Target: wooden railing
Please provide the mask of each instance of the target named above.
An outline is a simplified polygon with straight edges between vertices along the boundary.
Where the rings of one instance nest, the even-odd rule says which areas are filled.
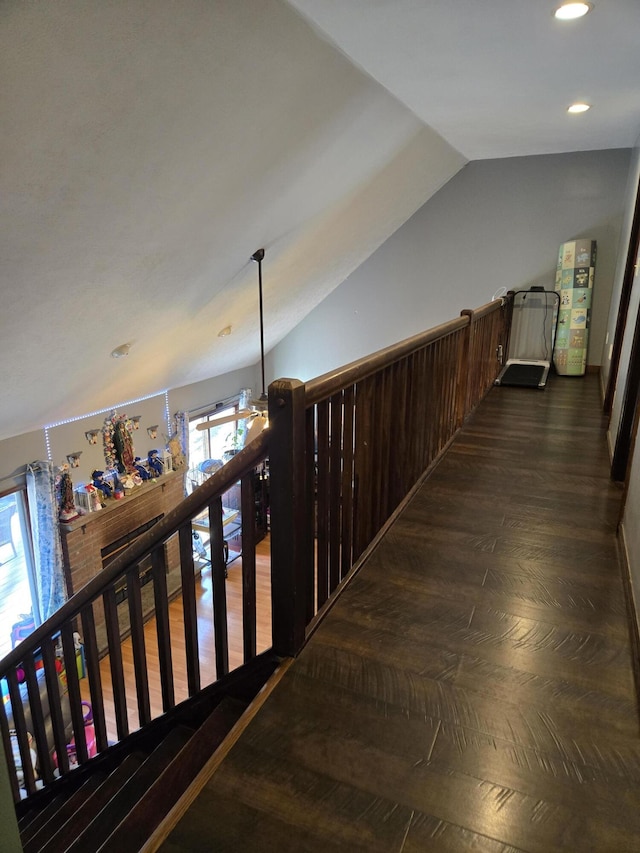
[[[269,428],[135,542],[0,663],[0,676],[8,686],[16,735],[10,734],[4,703],[0,704],[0,726],[15,799],[37,790],[23,708],[28,705],[40,779],[45,785],[70,772],[59,669],[64,671],[78,763],[89,760],[82,709],[82,693],[73,636],[76,629],[83,636],[88,690],[92,708],[97,753],[109,749],[100,661],[96,636],[96,614],[106,621],[110,678],[118,740],[126,738],[131,729],[125,682],[115,590],[126,584],[135,680],[137,725],[144,726],[152,720],[139,566],[150,558],[163,714],[176,706],[168,605],[166,543],[176,535],[179,540],[182,618],[188,694],[194,697],[201,689],[192,522],[205,509],[209,516],[216,679],[224,679],[229,672],[222,496],[234,483],[241,482],[242,548],[242,632],[245,663],[256,656],[256,584],[255,513],[252,472],[267,458],[269,462],[272,638],[275,655],[292,656],[299,652],[307,636],[344,581],[351,576],[403,500],[439,458],[463,422],[491,386],[500,368],[497,354],[501,345],[506,352],[510,318],[509,299],[492,303],[305,384],[282,378],[269,387]],[[42,700],[43,678],[53,737],[48,739]],[[20,781],[13,755],[16,744],[23,771]],[[57,756],[58,772],[53,764],[52,745]]]
[[[143,726],[152,720],[147,653],[148,634],[144,631],[140,566],[150,560],[156,625],[154,657],[158,659],[162,714],[176,707],[167,580],[166,542],[177,535],[179,543],[183,636],[188,696],[196,696],[202,687],[198,649],[198,623],[192,521],[206,509],[209,518],[213,610],[210,615],[214,633],[216,678],[221,679],[229,673],[229,648],[223,528],[222,494],[240,481],[242,526],[242,620],[243,658],[246,663],[256,656],[256,554],[254,470],[267,456],[267,433],[262,434],[136,541],[7,656],[0,663],[0,676],[8,688],[15,733],[10,733],[4,702],[0,703],[0,728],[16,801],[21,797],[20,786],[29,795],[37,790],[30,749],[36,749],[39,778],[46,786],[70,770],[67,750],[68,737],[61,703],[68,702],[78,763],[82,764],[89,759],[80,682],[73,633],[77,630],[83,637],[86,674],[83,693],[90,696],[96,749],[99,754],[109,747],[102,676],[95,622],[105,622],[117,740],[125,738],[132,729],[125,685],[120,624],[116,594],[126,583],[128,618],[135,675],[135,725]],[[24,713],[27,704],[31,721],[28,734]],[[21,772],[17,773],[14,748],[18,749]]]
[[[491,387],[501,367],[499,355],[507,350],[511,303],[509,297],[466,312],[458,318],[307,383],[283,379],[270,385],[272,558],[278,569],[274,576],[274,649],[280,654],[295,654],[304,642],[310,626],[345,579],[350,575],[399,505],[440,456],[467,417]]]

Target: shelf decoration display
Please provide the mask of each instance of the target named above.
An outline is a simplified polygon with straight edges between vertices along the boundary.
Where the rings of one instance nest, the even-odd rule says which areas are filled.
[[[135,455],[132,438],[133,422],[126,414],[119,414],[112,412],[105,420],[103,428],[103,435],[105,462],[107,469],[115,468],[120,474],[135,473],[135,467],[134,463]]]
[[[564,243],[560,246],[556,272],[555,290],[560,294],[560,300],[553,358],[556,371],[560,375],[580,376],[585,374],[596,259],[596,240],[582,239]]]

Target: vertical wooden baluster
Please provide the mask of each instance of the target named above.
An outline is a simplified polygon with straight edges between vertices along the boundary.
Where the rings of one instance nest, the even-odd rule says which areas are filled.
[[[446,406],[448,385],[447,344],[446,338],[439,341],[438,390],[438,433],[437,454],[440,454],[448,438],[448,432],[446,420]]]
[[[372,494],[371,472],[372,464],[372,449],[373,387],[370,379],[364,379],[357,384],[356,393],[356,435],[354,463],[357,486],[354,520],[354,561],[358,558],[367,546],[369,541]]]
[[[31,758],[22,698],[15,669],[11,669],[7,674],[7,679],[15,732],[18,744],[22,766],[23,781],[22,785],[28,794],[32,794],[36,791],[35,774]]]
[[[58,768],[64,774],[69,772],[69,764],[66,746],[67,740],[61,704],[60,681],[56,665],[55,647],[53,641],[48,637],[43,640],[41,645],[45,674],[45,679],[47,690],[47,696]]]
[[[27,655],[23,663],[29,700],[29,705],[31,713],[32,734],[34,738],[41,778],[49,785],[54,779],[52,765],[48,749],[43,711],[40,696],[40,691],[35,669],[34,652]]]
[[[341,562],[341,578],[345,577],[350,571],[352,564],[353,534],[353,467],[354,445],[354,386],[349,386],[344,393],[343,458],[342,485],[343,504],[342,511],[342,524],[341,537],[342,541]]]
[[[424,454],[425,424],[423,414],[425,392],[423,376],[424,348],[413,354],[408,361],[407,370],[407,392],[410,410],[409,435],[414,466],[424,469]]]
[[[167,586],[167,564],[165,547],[164,543],[153,549],[151,554],[152,568],[152,577],[154,600],[158,657],[158,662],[160,674],[162,702],[163,711],[167,711],[175,706],[175,697],[172,659],[168,593]]]
[[[20,790],[17,779],[10,733],[9,725],[4,701],[0,701],[0,731],[8,771],[9,781],[13,800],[15,804],[20,801]]]
[[[447,336],[443,342],[444,380],[444,396],[442,408],[442,446],[444,447],[451,437],[452,433],[451,426],[451,403],[453,395],[453,390],[455,386],[455,380],[452,369],[451,349],[452,345],[451,336]]]
[[[414,433],[411,404],[408,394],[408,375],[410,359],[406,357],[397,365],[396,374],[394,429],[393,441],[395,446],[394,451],[396,459],[394,463],[398,474],[395,485],[394,503],[398,503],[407,492],[407,483],[414,483],[416,476],[415,451],[411,438]]]
[[[245,664],[256,656],[256,557],[255,552],[256,542],[255,496],[254,479],[251,472],[242,477],[241,484],[242,542],[242,584],[243,638],[244,660]]]
[[[333,593],[340,581],[340,542],[342,522],[341,517],[341,502],[343,437],[342,433],[343,411],[342,391],[330,398],[330,457],[328,518],[329,542],[329,576],[330,588]]]
[[[469,377],[470,337],[471,333],[470,318],[470,311],[464,309],[460,315],[467,318],[469,324],[464,329],[464,333],[460,342],[458,357],[458,372],[459,382],[458,389],[457,420],[458,426],[462,426],[468,413],[468,406],[467,401]]]
[[[422,456],[424,469],[430,462],[432,442],[432,431],[433,427],[431,413],[431,409],[433,393],[431,369],[432,351],[432,345],[427,345],[421,353],[421,364],[422,386],[420,396],[422,400],[422,410],[421,414],[423,427],[421,431],[423,436],[422,445]]]
[[[450,363],[450,382],[451,386],[449,402],[449,412],[450,434],[453,435],[457,429],[457,391],[458,375],[457,371],[458,357],[458,344],[460,333],[456,332],[450,336],[450,351],[449,355]]]
[[[317,521],[317,482],[316,459],[316,425],[315,421],[316,407],[312,406],[305,411],[305,426],[306,492],[304,500],[306,511],[304,521],[303,548],[306,561],[313,569],[305,579],[305,587],[304,594],[306,605],[306,623],[308,624],[316,613],[317,566],[316,549]]]
[[[329,503],[329,416],[328,401],[324,400],[317,404],[317,434],[316,438],[317,454],[317,541],[316,545],[317,553],[317,592],[318,608],[322,607],[329,595],[329,532],[328,525]]]
[[[209,509],[210,551],[212,576],[213,598],[214,637],[216,664],[216,673],[218,680],[229,672],[229,652],[227,612],[226,568],[222,516],[223,512],[222,497],[217,497],[212,502]],[[245,546],[243,533],[242,545],[243,557],[243,564]]]
[[[101,674],[94,619],[93,607],[90,603],[81,613],[81,619],[86,672],[89,686],[92,708],[93,721],[97,751],[104,751],[108,745]]]
[[[75,644],[73,634],[73,627],[71,623],[66,623],[62,626],[61,635],[66,682],[74,734],[78,763],[87,762],[88,756],[85,734],[84,719],[82,707],[82,700],[77,669]]]
[[[382,488],[383,481],[380,460],[380,455],[382,424],[382,391],[381,387],[384,379],[384,372],[373,375],[370,379],[370,385],[372,393],[371,404],[370,438],[371,448],[371,461],[369,473],[370,489],[370,496],[367,534],[365,548],[369,545],[377,529],[377,521],[383,499]]]
[[[114,585],[112,585],[103,593],[103,600],[111,676],[117,736],[120,741],[129,734],[129,729],[126,699],[126,693],[117,607]]]
[[[198,639],[197,616],[195,588],[195,570],[193,558],[192,528],[190,520],[179,529],[179,544],[182,587],[182,596],[184,619],[184,629],[188,692],[190,697],[200,691],[200,670],[198,648]]]
[[[136,564],[127,571],[127,598],[130,622],[132,648],[136,690],[139,726],[146,725],[151,719],[150,701],[142,607],[140,572],[140,564]]]

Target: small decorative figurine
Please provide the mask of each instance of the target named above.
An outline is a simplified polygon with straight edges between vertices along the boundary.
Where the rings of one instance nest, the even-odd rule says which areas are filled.
[[[163,465],[162,461],[158,457],[158,449],[153,450],[149,451],[147,461],[150,471],[154,471],[152,476],[161,476],[163,473]]]
[[[90,500],[91,504],[91,511],[93,512],[101,510],[103,508],[100,499],[101,492],[92,484],[86,484],[85,489],[89,495]]]
[[[104,481],[104,471],[94,470],[91,475],[93,484],[97,490],[99,490],[105,498],[112,496],[112,489],[110,485]]]
[[[134,460],[134,467],[137,473],[140,477],[142,481],[151,479],[151,475],[145,466],[144,466],[140,457],[136,456]]]

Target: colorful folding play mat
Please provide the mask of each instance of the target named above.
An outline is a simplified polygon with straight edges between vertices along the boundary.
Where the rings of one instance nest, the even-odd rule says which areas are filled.
[[[555,290],[560,294],[560,302],[553,357],[554,366],[558,374],[579,376],[585,374],[596,257],[596,240],[583,239],[564,243],[560,246],[556,274]]]

